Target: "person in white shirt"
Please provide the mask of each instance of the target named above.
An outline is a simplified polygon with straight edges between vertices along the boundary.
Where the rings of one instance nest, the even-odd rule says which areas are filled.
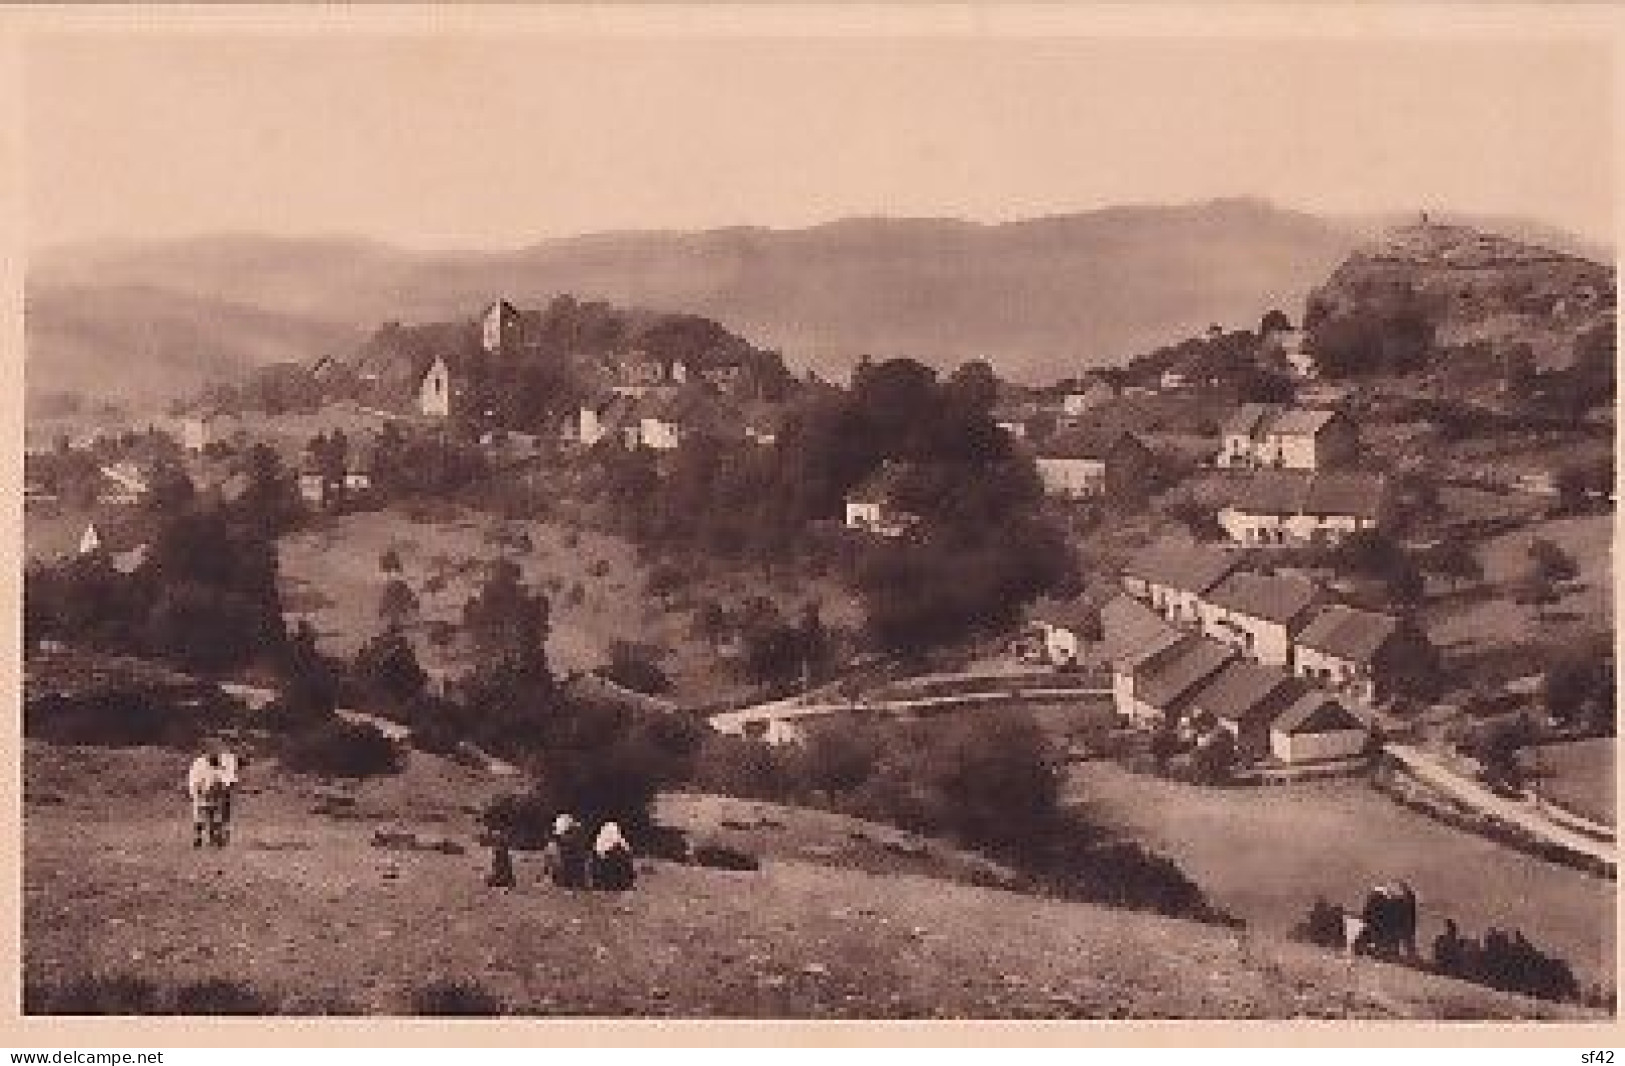
[[[632,852],[617,823],[609,820],[602,825],[594,841],[590,872],[589,887],[611,890],[627,890],[632,888],[635,875]]]
[[[187,779],[187,788],[192,807],[194,848],[201,848],[206,840],[216,846],[224,846],[224,835],[220,820],[221,809],[226,791],[219,754],[210,752],[196,756],[190,767]]]

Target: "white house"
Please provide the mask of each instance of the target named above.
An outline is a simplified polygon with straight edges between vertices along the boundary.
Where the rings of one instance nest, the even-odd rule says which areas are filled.
[[[1309,474],[1286,471],[1255,471],[1233,482],[1230,501],[1217,512],[1216,521],[1230,539],[1241,545],[1332,544],[1353,532],[1380,528],[1386,518],[1387,484],[1381,474],[1358,472],[1322,473]]]
[[[1270,727],[1270,751],[1275,760],[1288,765],[1355,757],[1363,751],[1371,734],[1366,721],[1337,696],[1313,688],[1293,704]]]
[[[1070,420],[1074,420],[1112,400],[1116,394],[1114,388],[1102,381],[1093,381],[1081,390],[1068,392],[1062,396],[1062,416]]]
[[[1030,614],[1032,624],[1042,644],[1045,662],[1058,666],[1074,664],[1079,661],[1094,629],[1104,621],[1086,600],[1078,598],[1070,600],[1044,599],[1035,604]]]
[[[97,552],[101,546],[101,535],[94,522],[87,524],[81,536],[78,547],[79,554],[88,555]]]
[[[1045,494],[1066,499],[1097,497],[1120,497],[1149,490],[1155,473],[1156,457],[1138,438],[1127,432],[1112,434],[1073,428],[1061,431],[1038,448],[1035,463]]]
[[[902,506],[899,501],[899,490],[908,472],[906,466],[900,463],[886,462],[871,476],[848,493],[845,500],[844,523],[847,528],[890,538],[900,537],[911,531],[919,522],[919,517]]]
[[[675,450],[680,444],[683,434],[683,426],[663,415],[647,415],[639,420],[638,438],[643,447],[661,451]]]
[[[447,418],[451,415],[452,397],[452,380],[450,368],[443,357],[437,355],[423,376],[418,392],[418,405],[420,412],[426,416],[438,418]]]
[[[1132,725],[1154,727],[1160,722],[1177,720],[1188,706],[1190,695],[1235,657],[1230,649],[1198,634],[1186,633],[1172,643],[1118,661],[1113,667],[1114,706],[1120,716]]]
[[[1291,407],[1276,404],[1248,403],[1238,408],[1222,426],[1220,448],[1216,461],[1221,468],[1263,468],[1314,471],[1339,467],[1353,460],[1358,451],[1358,435],[1353,422],[1339,411]]]
[[[1429,660],[1432,653],[1424,634],[1391,615],[1332,604],[1320,610],[1298,636],[1294,656],[1294,671],[1301,677],[1369,707],[1389,698],[1403,684],[1398,675],[1406,666]]]
[[[1171,623],[1199,624],[1202,597],[1244,562],[1244,555],[1221,546],[1167,539],[1153,543],[1126,564],[1122,573],[1123,586],[1129,595],[1147,604]]]
[[[496,355],[510,354],[519,346],[522,330],[522,313],[504,298],[487,305],[480,318],[481,346],[486,353]]]
[[[1294,636],[1307,624],[1309,614],[1321,595],[1315,583],[1297,575],[1238,572],[1230,575],[1206,595],[1200,609],[1201,629],[1209,637],[1235,649],[1250,659],[1270,666],[1291,667]]]

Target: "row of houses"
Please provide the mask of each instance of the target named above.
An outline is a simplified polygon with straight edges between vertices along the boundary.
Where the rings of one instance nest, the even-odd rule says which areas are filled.
[[[1393,615],[1355,608],[1334,601],[1316,582],[1302,575],[1285,571],[1261,572],[1249,568],[1250,556],[1218,546],[1164,541],[1153,544],[1125,566],[1122,576],[1123,591],[1175,627],[1199,634],[1255,662],[1280,669],[1330,689],[1369,708],[1384,704],[1402,694],[1407,667],[1430,652],[1424,633]]]
[[[1226,500],[1216,513],[1216,522],[1233,543],[1248,546],[1277,545],[1331,545],[1356,532],[1381,529],[1389,522],[1391,503],[1390,486],[1383,474],[1362,471],[1304,472],[1280,470],[1252,470],[1231,480],[1226,486]]]
[[[575,419],[565,421],[561,432],[566,442],[589,448],[611,438],[630,449],[643,448],[666,452],[677,448],[684,439],[696,433],[768,446],[776,442],[783,416],[783,406],[759,402],[723,401],[717,393],[699,385],[676,390],[635,393],[611,391],[580,407]]]

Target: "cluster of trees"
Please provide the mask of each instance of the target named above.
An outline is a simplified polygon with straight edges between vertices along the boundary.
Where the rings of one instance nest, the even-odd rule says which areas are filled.
[[[918,361],[861,362],[849,391],[828,390],[805,398],[772,448],[732,446],[698,436],[685,439],[661,472],[648,452],[612,449],[603,457],[602,493],[629,532],[657,553],[695,552],[774,565],[799,556],[821,564],[844,558],[867,609],[868,633],[882,648],[908,653],[1012,622],[1024,602],[1070,579],[1072,562],[1062,531],[1041,515],[1041,488],[1033,464],[994,423],[991,413],[999,384],[986,363],[969,363],[944,380]],[[892,505],[920,518],[917,536],[863,546],[845,556],[819,532],[842,513],[847,494],[889,463],[894,471]]]
[[[1216,327],[1203,336],[1188,338],[1171,345],[1160,347],[1131,361],[1127,368],[1127,378],[1141,381],[1156,381],[1166,370],[1179,370],[1191,383],[1211,387],[1230,387],[1242,402],[1290,402],[1294,389],[1293,380],[1278,358],[1271,360],[1266,350],[1266,337],[1271,333],[1291,328],[1290,320],[1279,310],[1265,314],[1257,333],[1248,330],[1220,331]]]
[[[1056,756],[1042,730],[1028,714],[1003,712],[928,723],[851,724],[812,733],[805,745],[774,747],[755,740],[715,735],[706,736],[694,770],[697,786],[730,794],[825,807],[918,832],[951,838],[1011,865],[1037,887],[1071,897],[1205,921],[1222,920],[1201,891],[1175,864],[1135,844],[1111,839],[1062,806]]]
[[[1597,638],[1560,654],[1545,670],[1542,677],[1542,699],[1548,714],[1563,726],[1591,733],[1612,735],[1616,727],[1615,704],[1615,669],[1612,645],[1608,638]]]
[[[1333,379],[1354,378],[1389,373],[1407,373],[1423,369],[1433,345],[1434,326],[1425,302],[1410,283],[1369,288],[1358,302],[1334,311],[1323,299],[1311,298],[1306,311],[1307,348],[1313,353],[1320,374]]]

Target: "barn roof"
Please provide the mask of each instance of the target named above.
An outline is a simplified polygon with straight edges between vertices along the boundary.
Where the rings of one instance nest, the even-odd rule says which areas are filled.
[[[1178,702],[1225,665],[1235,655],[1231,649],[1208,638],[1189,633],[1185,638],[1162,655],[1147,661],[1134,678],[1134,693],[1146,703],[1163,710],[1173,710]]]
[[[1092,619],[1094,607],[1087,597],[1080,596],[1069,599],[1044,598],[1035,603],[1030,612],[1032,620],[1075,632],[1087,626]]]
[[[1312,688],[1286,709],[1271,725],[1272,731],[1287,734],[1310,734],[1369,728],[1365,718],[1337,696]]]
[[[1199,594],[1205,593],[1241,564],[1244,556],[1224,546],[1166,539],[1149,545],[1124,566],[1124,576]]]
[[[1259,618],[1285,625],[1294,621],[1313,605],[1319,591],[1314,582],[1296,575],[1280,574],[1267,575],[1249,572],[1238,572],[1231,575],[1209,593],[1208,598],[1213,605],[1250,617]]]
[[[1289,705],[1305,693],[1308,686],[1302,681],[1277,668],[1240,658],[1230,662],[1190,697],[1192,710],[1206,711],[1216,718],[1240,723]]]
[[[1183,632],[1169,624],[1159,615],[1132,597],[1119,594],[1101,607],[1102,649],[1105,660],[1115,665],[1129,665],[1136,659],[1163,650],[1182,638]]]
[[[1221,433],[1226,435],[1254,436],[1264,422],[1280,410],[1280,405],[1264,403],[1244,403],[1226,419],[1221,428]]]
[[[1370,662],[1398,629],[1399,620],[1390,615],[1339,605],[1329,605],[1316,614],[1297,639],[1300,644],[1329,655],[1355,662]]]

